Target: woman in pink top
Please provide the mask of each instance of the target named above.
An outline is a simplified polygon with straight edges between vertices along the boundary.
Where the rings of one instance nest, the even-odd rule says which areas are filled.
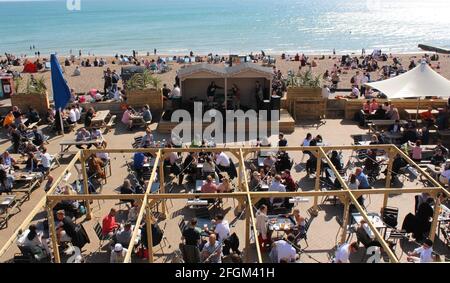
[[[421,140],[417,140],[415,144],[412,148],[412,152],[411,157],[416,163],[420,163],[421,159],[422,159],[422,155]]]
[[[130,131],[132,130],[132,109],[133,108],[129,107],[125,111],[124,113],[121,121],[126,125],[127,125]]]
[[[373,99],[370,105],[370,112],[372,113],[376,111],[378,109],[379,105],[376,100],[377,99]]]

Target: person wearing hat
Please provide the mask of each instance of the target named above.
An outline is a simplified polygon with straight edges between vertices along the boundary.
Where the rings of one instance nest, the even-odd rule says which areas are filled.
[[[421,247],[417,248],[412,252],[408,252],[408,255],[407,259],[409,262],[422,263],[429,263],[434,261],[433,258],[433,254],[432,256],[433,251],[432,247],[433,245],[433,241],[429,239],[426,239],[423,243]]]
[[[110,259],[110,263],[123,263],[125,259],[125,257],[127,253],[127,249],[125,248],[123,248],[122,244],[118,243],[116,243],[112,251],[111,252]]]

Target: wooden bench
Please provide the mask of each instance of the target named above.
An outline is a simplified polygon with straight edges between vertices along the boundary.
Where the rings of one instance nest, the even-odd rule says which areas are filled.
[[[106,135],[110,130],[114,124],[116,117],[116,115],[115,115],[111,116],[111,117],[108,123],[106,124],[105,129],[105,130]]]

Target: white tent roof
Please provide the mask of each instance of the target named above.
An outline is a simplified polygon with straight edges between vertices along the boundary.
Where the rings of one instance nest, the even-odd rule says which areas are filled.
[[[377,82],[367,83],[365,85],[378,90],[385,94],[389,98],[423,97],[427,96],[450,97],[450,81],[440,75],[436,72],[423,61],[420,65],[409,71],[393,78]]]

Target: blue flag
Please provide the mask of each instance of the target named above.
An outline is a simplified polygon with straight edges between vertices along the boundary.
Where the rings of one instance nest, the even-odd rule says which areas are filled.
[[[53,93],[53,97],[55,105],[56,110],[65,108],[70,100],[71,97],[70,90],[63,76],[62,70],[60,65],[55,54],[51,54],[51,74]]]

